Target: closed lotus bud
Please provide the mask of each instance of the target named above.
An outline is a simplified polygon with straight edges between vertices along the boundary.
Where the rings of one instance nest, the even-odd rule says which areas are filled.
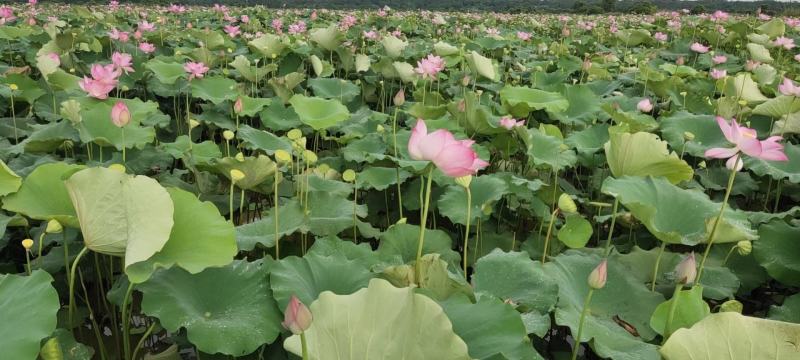
[[[743,309],[743,304],[740,302],[736,300],[729,300],[720,305],[720,312],[733,312],[742,313]]]
[[[405,96],[404,89],[400,89],[395,95],[393,100],[395,106],[402,106],[405,102]]]
[[[281,149],[275,151],[275,157],[278,163],[287,163],[291,162],[291,155],[288,151]]]
[[[558,199],[558,208],[563,212],[567,214],[572,214],[577,212],[577,206],[572,198],[566,193],[562,193]]]
[[[466,87],[467,86],[470,84],[471,80],[470,76],[466,75],[462,78],[462,86]]]
[[[111,119],[115,126],[120,127],[120,128],[126,126],[129,122],[131,118],[131,114],[126,104],[122,101],[118,101],[112,108],[111,113]]]
[[[739,241],[736,246],[737,247],[737,251],[741,256],[745,256],[749,255],[752,251],[752,242],[748,240],[742,240],[744,241]]]
[[[200,123],[196,120],[194,119],[190,119],[189,121],[189,125],[190,129],[192,129],[200,125]]]
[[[299,139],[302,135],[302,132],[298,129],[292,129],[287,133],[287,137],[291,140],[295,140]]]
[[[236,114],[240,114],[243,110],[243,104],[241,96],[240,98],[238,98],[234,104],[234,111]]]
[[[601,263],[591,272],[588,278],[588,282],[589,286],[593,289],[600,289],[604,287],[606,283],[607,275],[607,260],[603,259]]]
[[[243,153],[242,152],[238,152],[235,156],[235,159],[240,162],[244,162],[245,158]]]
[[[695,135],[691,132],[687,131],[683,133],[685,141],[692,141],[695,139]]]
[[[309,328],[313,320],[313,316],[309,310],[294,294],[290,299],[284,313],[284,320],[281,324],[295,335],[300,335]]]
[[[696,278],[697,274],[696,262],[694,253],[691,253],[683,259],[678,265],[676,269],[677,281],[680,284],[690,284],[694,282]]]
[[[61,233],[63,230],[63,228],[59,221],[55,220],[56,219],[52,219],[48,221],[46,229],[46,233]]]
[[[468,175],[464,176],[455,178],[456,183],[466,189],[468,189],[470,186],[472,180],[472,176],[471,175]]]
[[[223,138],[228,141],[232,140],[235,136],[235,134],[233,131],[229,130],[225,130],[224,132],[223,130]]]
[[[346,169],[342,175],[342,179],[347,182],[351,182],[355,181],[356,177],[356,175],[355,171],[351,169]]]
[[[22,245],[26,250],[30,250],[33,246],[34,245],[34,241],[31,239],[30,238],[22,240]]]
[[[232,181],[232,182],[236,183],[240,181],[245,178],[245,174],[241,171],[237,169],[232,169],[229,174]]]

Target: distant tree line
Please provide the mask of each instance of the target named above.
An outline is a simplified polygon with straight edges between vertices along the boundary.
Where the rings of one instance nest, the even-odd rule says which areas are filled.
[[[400,10],[419,9],[450,11],[490,11],[512,13],[530,12],[539,13],[562,13],[566,12],[585,14],[624,13],[651,14],[659,10],[675,10],[688,9],[695,13],[700,13],[718,10],[737,13],[753,13],[760,8],[766,13],[779,15],[784,14],[800,14],[800,0],[787,2],[767,1],[732,1],[710,0],[685,1],[673,0],[467,0],[293,0],[129,0],[122,3],[161,4],[179,3],[186,5],[212,5],[216,3],[232,6],[245,6],[262,5],[274,8],[317,8],[340,9],[375,9],[385,6]],[[63,0],[64,3],[107,3],[107,1],[88,0],[84,1]]]

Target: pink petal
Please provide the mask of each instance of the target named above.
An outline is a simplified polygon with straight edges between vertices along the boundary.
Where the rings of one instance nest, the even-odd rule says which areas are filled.
[[[732,131],[731,126],[723,117],[717,115],[716,120],[723,134],[728,141],[732,143],[736,143],[735,142],[732,136],[731,129]]]
[[[740,171],[743,167],[743,163],[740,159],[737,164],[736,160],[740,157],[732,157],[726,161],[726,167],[731,170]],[[734,169],[734,164],[736,164],[736,169]]]
[[[410,138],[407,146],[409,154],[413,159],[418,160],[423,160],[422,152],[419,147],[422,140],[427,134],[427,128],[425,122],[419,118],[415,126],[412,130]]]
[[[433,132],[424,137],[419,143],[418,147],[422,156],[422,159],[434,161],[443,149],[444,148],[454,141],[453,135],[447,130],[440,129]]]
[[[755,138],[749,138],[745,137],[738,142],[737,146],[741,151],[750,156],[755,157],[759,157],[762,151],[761,141]]]
[[[736,148],[712,148],[707,150],[704,154],[705,157],[710,158],[716,158],[720,159],[725,158],[729,158],[737,154],[739,150]]]

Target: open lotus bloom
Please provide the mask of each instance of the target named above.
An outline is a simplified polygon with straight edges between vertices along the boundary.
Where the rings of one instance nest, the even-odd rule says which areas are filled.
[[[737,123],[735,119],[732,119],[730,124],[723,118],[718,116],[716,119],[721,130],[728,141],[735,145],[733,148],[713,148],[709,149],[705,152],[705,156],[711,158],[728,159],[726,165],[729,169],[739,171],[743,166],[742,161],[737,161],[740,152],[752,157],[770,161],[789,161],[784,152],[784,146],[778,142],[783,138],[779,136],[774,136],[770,137],[765,140],[758,140],[757,133],[754,129],[742,126]]]
[[[432,162],[446,175],[452,177],[460,177],[474,174],[490,164],[478,158],[477,154],[470,146],[475,142],[471,140],[456,140],[451,132],[443,129],[428,133],[424,120],[419,119],[414,128],[408,143],[408,151],[411,157],[416,160],[427,160]]]

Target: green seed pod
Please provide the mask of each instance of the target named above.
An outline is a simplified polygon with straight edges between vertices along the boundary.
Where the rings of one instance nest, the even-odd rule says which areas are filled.
[[[567,193],[562,193],[558,199],[558,208],[563,212],[567,214],[572,214],[577,212],[577,206],[571,197]]]
[[[720,312],[733,312],[742,313],[743,309],[743,304],[740,302],[736,300],[729,300],[720,305]]]
[[[744,241],[739,241],[736,246],[738,254],[742,256],[746,256],[750,254],[752,251],[752,242],[747,240],[742,240]]]

